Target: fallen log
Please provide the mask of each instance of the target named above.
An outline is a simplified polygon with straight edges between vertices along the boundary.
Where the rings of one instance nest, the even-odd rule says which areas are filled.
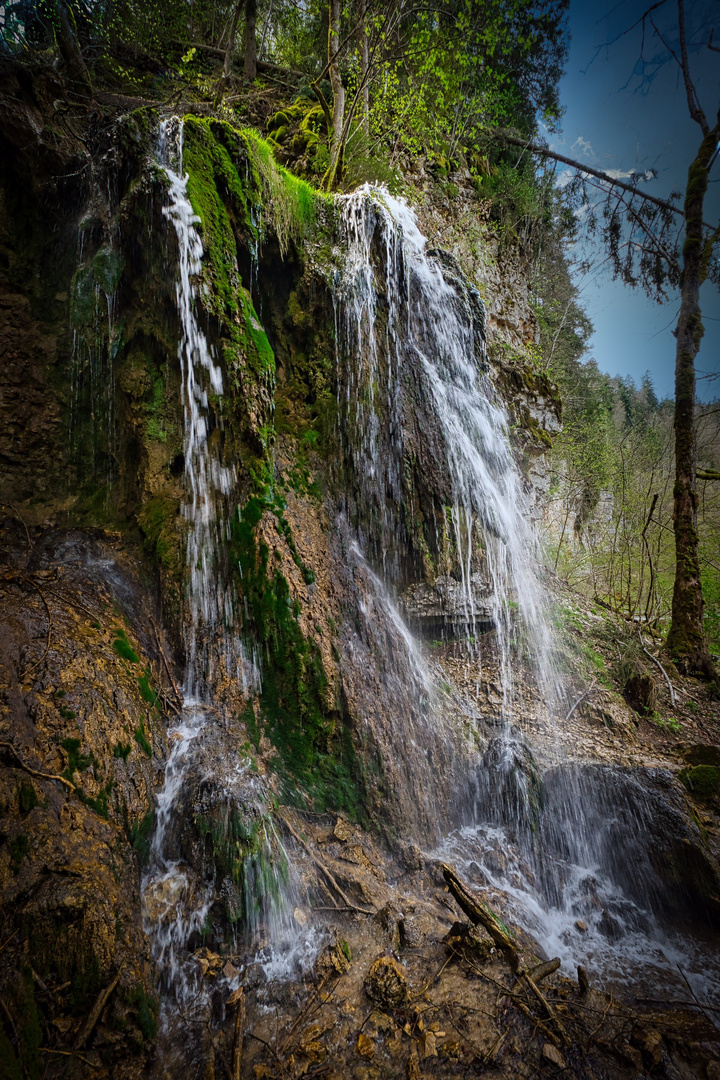
[[[536,984],[556,971],[560,968],[561,962],[559,958],[554,958],[527,971],[527,977]]]
[[[461,880],[453,868],[447,864],[442,864],[442,872],[451,893],[462,910],[474,925],[482,925],[492,938],[496,946],[509,955],[513,964],[516,968],[519,958],[516,944],[510,933],[498,917],[475,895],[468,888]]]

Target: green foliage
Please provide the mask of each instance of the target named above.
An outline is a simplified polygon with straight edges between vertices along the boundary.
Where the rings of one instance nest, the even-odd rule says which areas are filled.
[[[128,743],[119,742],[115,744],[113,751],[114,758],[120,758],[126,761],[130,754],[131,750],[131,744]]]
[[[231,559],[239,571],[237,582],[248,614],[244,629],[262,649],[262,684],[259,699],[260,716],[252,720],[249,730],[251,738],[260,726],[276,748],[280,766],[291,786],[298,785],[311,795],[319,809],[330,806],[358,813],[360,797],[354,777],[356,773],[354,752],[349,734],[330,698],[327,679],[317,644],[303,635],[298,621],[299,606],[292,603],[287,579],[278,571],[270,568],[270,550],[265,542],[256,540],[256,530],[264,511],[271,509],[283,520],[274,500],[253,496],[232,521]]]
[[[144,674],[138,677],[138,684],[142,698],[151,706],[155,705],[158,700],[158,692],[151,686],[150,679],[150,672],[147,668]]]
[[[89,796],[79,789],[75,791],[81,802],[86,805],[101,817],[108,819],[109,799],[114,783],[114,782],[111,778],[100,790],[96,797]]]
[[[14,1011],[17,1018],[17,1033],[19,1038],[21,1058],[24,1076],[31,1080],[39,1080],[43,1073],[40,1052],[42,1033],[40,1016],[35,998],[35,989],[31,967],[24,965],[14,996]]]
[[[159,1004],[154,995],[148,994],[143,985],[138,983],[129,994],[127,1000],[129,1005],[135,1010],[137,1024],[145,1041],[149,1042],[156,1038],[157,1032],[159,1009]]]
[[[720,793],[720,768],[710,765],[698,765],[681,770],[679,776],[680,780],[695,797],[703,800],[712,798]]]

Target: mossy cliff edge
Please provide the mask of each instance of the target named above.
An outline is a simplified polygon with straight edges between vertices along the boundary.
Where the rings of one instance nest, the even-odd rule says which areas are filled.
[[[43,1076],[40,1051],[50,1031],[59,1054],[73,1055],[74,1076],[147,1076],[158,1022],[157,980],[141,918],[140,891],[168,749],[166,730],[179,711],[186,601],[185,449],[176,293],[177,241],[164,216],[168,181],[154,154],[159,117],[151,108],[96,113],[76,124],[55,116],[59,93],[48,71],[38,80],[10,67],[2,75],[7,110],[0,118],[0,339],[3,351],[0,437],[3,565],[0,596],[10,629],[0,651],[3,713],[0,722],[0,888],[5,919],[0,945],[0,996],[17,1022],[17,1037],[0,1045],[11,1075]],[[183,116],[184,167],[205,253],[196,285],[198,317],[223,373],[224,395],[209,398],[209,435],[216,461],[235,469],[216,572],[237,598],[234,634],[251,669],[244,685],[218,663],[211,688],[218,744],[205,747],[244,779],[234,792],[208,780],[200,755],[178,809],[175,853],[214,888],[217,899],[191,949],[217,954],[242,938],[260,887],[270,891],[269,863],[282,863],[273,819],[290,814],[295,827],[341,810],[330,843],[343,846],[333,870],[352,893],[352,907],[388,909],[377,924],[395,948],[398,925],[387,880],[415,873],[424,863],[415,842],[431,841],[454,793],[460,755],[475,752],[454,695],[464,675],[437,641],[435,659],[445,666],[444,707],[459,731],[456,747],[434,742],[431,755],[414,739],[411,680],[398,676],[394,642],[372,614],[378,599],[371,569],[355,552],[349,518],[377,538],[379,521],[366,513],[339,434],[337,340],[331,284],[341,265],[335,204],[277,163],[273,153],[289,141],[282,124],[270,124],[271,141],[206,114]],[[434,431],[416,418],[409,424],[403,473],[396,585],[405,590],[452,572],[454,556],[447,529],[447,482],[432,459]],[[489,369],[514,411],[517,443],[528,461],[539,457],[558,421],[557,393],[531,363],[529,323],[495,339]],[[292,141],[305,159],[315,153],[312,111],[305,109]],[[488,716],[498,706],[491,667],[480,689]],[[456,236],[448,271],[464,281],[463,247]],[[714,888],[713,862],[701,856],[703,896]],[[709,782],[694,769],[683,778],[696,796]],[[433,779],[433,793],[412,786],[421,765]],[[614,701],[613,723],[630,727],[623,704]]]

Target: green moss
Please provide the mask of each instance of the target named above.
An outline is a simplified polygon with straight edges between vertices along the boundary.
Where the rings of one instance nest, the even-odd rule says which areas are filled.
[[[84,755],[80,752],[81,740],[76,738],[69,737],[61,741],[60,745],[66,752],[68,756],[68,765],[62,774],[71,782],[73,782],[73,775],[76,771],[81,772],[85,771],[93,762],[93,755],[88,756]]]
[[[131,751],[131,744],[119,742],[115,744],[113,751],[114,758],[120,758],[126,761],[129,756]]]
[[[114,295],[122,275],[123,261],[119,253],[106,245],[98,251],[93,260],[92,268],[95,279],[107,296]]]
[[[86,805],[101,817],[108,819],[109,799],[114,783],[111,778],[100,790],[95,797],[88,796],[81,790],[77,788],[76,793],[81,802]]]
[[[684,785],[697,799],[709,799],[720,793],[720,768],[709,765],[699,765],[683,769],[678,776]]]
[[[121,628],[116,627],[115,630],[116,637],[112,644],[113,648],[118,655],[132,663],[139,663],[139,657],[130,644],[127,638],[125,631]]]
[[[137,729],[135,730],[134,735],[135,740],[148,757],[152,757],[152,748],[148,740],[144,720],[141,720]]]
[[[269,509],[277,512],[276,503],[254,495],[232,521],[231,557],[238,572],[237,587],[243,598],[247,615],[244,632],[262,647],[262,681],[259,699],[259,716],[253,720],[253,727],[262,729],[277,750],[279,767],[284,776],[289,797],[299,787],[310,795],[319,809],[328,806],[347,809],[353,815],[360,811],[360,795],[355,778],[358,774],[352,742],[341,715],[330,699],[328,681],[317,644],[303,635],[298,620],[299,606],[292,603],[288,582],[280,572],[269,568],[269,547],[256,539],[256,530],[264,512]],[[278,526],[283,531],[281,511]]]
[[[27,1080],[38,1080],[43,1074],[40,1057],[40,1051],[42,1032],[39,1011],[36,1003],[33,977],[30,966],[23,967],[18,987],[14,996],[14,1006],[23,1072]]]
[[[22,862],[29,852],[30,844],[27,834],[19,833],[8,844],[8,849],[11,859],[11,866],[14,873],[18,872]]]
[[[21,814],[27,814],[40,803],[34,786],[30,781],[24,780],[19,787],[19,808]]]
[[[16,1056],[10,1040],[5,1034],[4,1030],[0,1027],[0,1080],[24,1080],[23,1068],[21,1063]]]
[[[145,1042],[149,1042],[155,1039],[157,1033],[159,1006],[157,999],[153,995],[149,995],[142,984],[137,984],[127,997],[128,1004],[135,1010],[136,1021]]]
[[[147,669],[144,674],[138,677],[138,683],[142,698],[150,705],[155,705],[158,699],[158,692],[150,685],[150,674]]]
[[[144,534],[147,548],[157,559],[160,565],[178,579],[181,573],[180,541],[181,531],[178,527],[179,502],[173,498],[157,496],[148,500],[138,515],[138,523]]]
[[[137,852],[141,866],[146,866],[149,862],[151,846],[152,836],[154,828],[154,813],[151,809],[142,819],[139,819],[130,826],[128,833],[132,847]]]

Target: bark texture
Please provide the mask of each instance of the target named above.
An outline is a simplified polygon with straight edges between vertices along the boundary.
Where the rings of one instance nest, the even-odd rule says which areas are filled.
[[[703,236],[703,205],[708,183],[708,169],[716,148],[720,126],[720,111],[714,128],[706,131],[698,152],[690,167],[684,204],[685,238],[682,255],[681,305],[676,334],[675,411],[674,417],[676,472],[674,491],[674,524],[676,555],[676,569],[672,608],[672,622],[667,644],[672,655],[687,670],[713,677],[714,671],[707,644],[703,621],[704,608],[700,570],[697,519],[695,409],[695,360],[704,333],[700,304],[700,287],[706,275],[709,247]]]
[[[257,75],[257,53],[256,30],[257,8],[257,0],[246,0],[245,45],[244,74],[246,78],[255,79]]]

